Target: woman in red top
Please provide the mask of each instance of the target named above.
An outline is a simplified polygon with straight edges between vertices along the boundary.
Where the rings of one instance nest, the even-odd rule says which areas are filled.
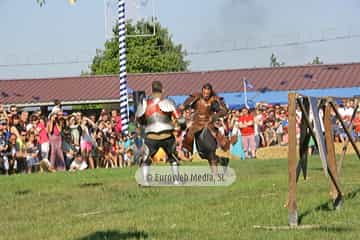
[[[359,141],[360,141],[360,112],[358,109],[355,117],[353,121],[354,128],[355,132],[356,140]]]
[[[242,109],[242,113],[239,119],[239,126],[241,133],[242,136],[244,149],[246,157],[249,157],[249,152],[251,152],[251,156],[252,158],[256,158],[256,146],[255,141],[254,116],[248,112],[250,111],[245,107]]]

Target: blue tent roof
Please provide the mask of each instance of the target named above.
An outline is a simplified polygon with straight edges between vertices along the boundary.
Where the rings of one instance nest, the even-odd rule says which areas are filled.
[[[265,102],[273,104],[280,103],[280,104],[288,102],[288,95],[289,91],[257,91],[255,92],[247,92],[248,104],[250,107],[254,107],[257,102]],[[296,91],[297,93],[308,96],[320,97],[329,96],[343,98],[355,96],[360,94],[360,87],[355,87],[351,88],[340,88],[318,89],[310,89],[300,90]],[[231,108],[240,108],[245,105],[244,100],[244,92],[235,92],[233,93],[219,93],[218,95],[224,98],[227,105]],[[178,105],[184,102],[184,101],[188,96],[183,95],[181,96],[170,96]]]

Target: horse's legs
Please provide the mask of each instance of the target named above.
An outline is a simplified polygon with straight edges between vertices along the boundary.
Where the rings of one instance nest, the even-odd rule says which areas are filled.
[[[193,127],[190,127],[187,131],[184,137],[182,145],[189,153],[193,154],[193,145],[195,130]]]
[[[195,136],[196,145],[198,149],[199,154],[201,158],[207,159],[213,175],[217,175],[217,166],[220,162],[220,165],[227,167],[229,160],[229,159],[217,156],[216,154],[217,142],[215,138],[210,132],[208,129],[203,129],[202,132],[197,133]]]

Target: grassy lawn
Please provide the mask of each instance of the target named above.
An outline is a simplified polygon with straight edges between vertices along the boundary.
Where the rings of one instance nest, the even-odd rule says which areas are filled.
[[[134,179],[136,168],[128,169],[101,169],[76,173],[35,174],[31,175],[0,176],[0,224],[1,228],[0,239],[75,239],[79,240],[110,239],[306,239],[357,239],[360,234],[360,221],[359,217],[360,207],[360,162],[354,157],[346,157],[341,176],[341,187],[347,198],[341,211],[332,211],[328,193],[329,184],[323,173],[319,158],[310,158],[309,181],[299,180],[298,197],[298,205],[301,224],[321,225],[319,229],[297,230],[273,230],[255,229],[253,225],[278,226],[287,225],[287,210],[283,206],[287,197],[287,160],[260,160],[232,161],[231,166],[236,170],[237,181],[229,187],[175,187],[139,188]]]

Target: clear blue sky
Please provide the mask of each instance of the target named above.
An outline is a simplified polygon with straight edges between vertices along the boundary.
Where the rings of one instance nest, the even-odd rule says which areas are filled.
[[[248,47],[325,38],[350,34],[360,34],[360,0],[308,0],[298,1],[278,0],[272,1],[260,0],[156,0],[156,15],[163,26],[168,27],[176,43],[181,43],[188,52],[193,52]],[[0,65],[51,62],[64,62],[78,60],[91,60],[97,48],[102,48],[105,40],[104,27],[104,0],[78,0],[76,5],[70,6],[66,0],[47,0],[46,6],[41,8],[36,4],[36,0],[0,0]],[[360,62],[360,38],[297,46],[272,48],[189,56],[191,70],[206,70],[268,66],[271,53],[275,53],[279,59],[289,65],[305,64],[317,55],[326,63]],[[79,64],[21,67],[0,67],[0,79],[69,76],[79,75],[82,70],[87,70],[88,63]]]

